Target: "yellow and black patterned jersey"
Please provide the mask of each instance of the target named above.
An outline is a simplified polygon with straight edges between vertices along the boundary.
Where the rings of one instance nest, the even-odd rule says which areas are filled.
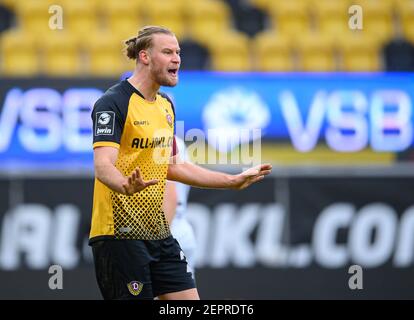
[[[170,235],[170,230],[162,208],[163,198],[169,158],[173,150],[174,139],[175,114],[173,105],[168,96],[162,93],[157,93],[155,102],[146,101],[141,93],[126,80],[110,88],[95,104],[92,112],[93,128],[93,147],[108,146],[118,148],[119,152],[115,167],[125,176],[129,176],[135,168],[139,167],[144,180],[158,179],[158,184],[149,187],[140,192],[130,196],[123,195],[112,190],[95,178],[92,220],[90,236],[90,242],[103,238],[155,240],[164,239]]]

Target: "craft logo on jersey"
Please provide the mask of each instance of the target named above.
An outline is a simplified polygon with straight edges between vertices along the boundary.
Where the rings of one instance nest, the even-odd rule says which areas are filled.
[[[173,124],[172,118],[170,114],[167,114],[166,117],[168,123],[171,128]]]
[[[141,120],[139,121],[134,121],[134,125],[139,126],[150,125],[149,121],[147,120]]]
[[[143,283],[142,283],[138,281],[131,281],[131,282],[127,284],[128,289],[131,294],[135,296],[139,295],[143,288]]]
[[[95,135],[95,136],[104,135],[113,135],[114,133],[115,113],[112,111],[105,111],[101,112],[97,112],[96,114]]]

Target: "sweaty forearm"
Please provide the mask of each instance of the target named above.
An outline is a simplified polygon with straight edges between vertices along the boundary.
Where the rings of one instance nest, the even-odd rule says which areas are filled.
[[[196,187],[202,188],[206,188],[225,189],[233,188],[235,183],[235,176],[228,174],[210,170],[201,167],[188,162],[186,162],[179,164],[174,164],[170,165],[168,173],[168,179],[180,182],[189,185]]]
[[[124,182],[125,184],[126,178],[122,174],[112,163],[108,163],[95,164],[95,175],[97,179],[109,188],[114,191],[125,195],[125,190],[123,187]]]

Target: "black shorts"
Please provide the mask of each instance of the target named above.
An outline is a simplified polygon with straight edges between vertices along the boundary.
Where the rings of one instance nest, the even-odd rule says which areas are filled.
[[[187,261],[176,239],[171,236],[167,238],[162,240],[99,240],[91,244],[94,258],[96,276],[99,287],[104,299],[152,299],[157,296],[167,293],[176,292],[196,287],[191,273],[187,269]]]

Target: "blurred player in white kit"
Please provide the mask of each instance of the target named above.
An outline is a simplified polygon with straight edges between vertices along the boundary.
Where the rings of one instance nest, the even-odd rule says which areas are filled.
[[[188,271],[192,273],[194,279],[196,240],[193,228],[187,218],[187,204],[190,186],[180,183],[167,180],[166,185],[163,208],[168,221],[170,223],[172,235],[179,243],[188,263]],[[189,161],[189,159],[184,141],[176,136],[176,145],[182,161]]]

